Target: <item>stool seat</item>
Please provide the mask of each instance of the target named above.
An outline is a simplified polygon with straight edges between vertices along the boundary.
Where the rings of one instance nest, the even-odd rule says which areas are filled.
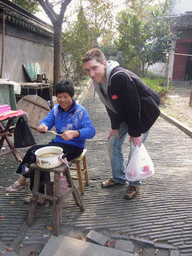
[[[84,193],[84,189],[83,178],[84,175],[85,179],[85,184],[88,185],[89,185],[89,179],[88,170],[87,159],[86,155],[87,149],[84,149],[81,155],[78,157],[70,161],[70,170],[76,170],[77,172],[77,176],[72,176],[73,180],[78,180],[81,194],[83,195]],[[74,166],[75,164],[75,168]]]
[[[35,212],[38,199],[38,195],[39,196],[44,199],[46,199],[53,203],[53,234],[58,237],[59,233],[59,225],[62,224],[62,199],[66,197],[70,193],[72,193],[76,204],[80,209],[82,211],[84,211],[84,205],[80,194],[78,190],[74,185],[73,180],[71,176],[69,167],[64,163],[60,166],[55,168],[49,169],[43,169],[39,167],[35,162],[28,167],[32,170],[35,170],[34,179],[34,185],[32,191],[32,196],[30,200],[29,206],[28,217],[28,225],[33,226],[35,218]],[[68,188],[65,193],[61,194],[61,174],[65,175],[68,183]],[[44,194],[39,192],[39,189],[42,185],[46,185],[46,193]],[[54,182],[51,182],[50,177],[50,172],[54,172]],[[40,181],[41,172],[43,172],[45,177],[44,181]]]

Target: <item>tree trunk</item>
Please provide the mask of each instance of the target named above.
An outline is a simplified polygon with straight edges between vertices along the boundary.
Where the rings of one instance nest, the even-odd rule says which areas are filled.
[[[62,47],[61,39],[62,37],[62,23],[60,24],[55,24],[54,27],[54,72],[53,93],[55,96],[55,86],[61,79],[61,65]]]
[[[53,88],[53,95],[55,95],[55,86],[61,79],[61,68],[62,50],[62,25],[65,12],[68,5],[72,0],[62,0],[60,1],[61,5],[60,13],[59,15],[55,12],[51,3],[49,3],[49,0],[37,0],[40,4],[48,16],[50,20],[53,25],[54,31],[54,61]]]

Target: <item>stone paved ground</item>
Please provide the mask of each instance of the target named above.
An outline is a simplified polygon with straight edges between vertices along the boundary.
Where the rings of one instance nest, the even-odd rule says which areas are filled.
[[[175,82],[173,86],[170,89],[168,95],[167,93],[165,104],[163,104],[161,108],[164,112],[170,116],[175,118],[192,129],[192,106],[189,105],[191,90],[191,86],[189,81],[186,81],[182,83],[180,82]]]
[[[191,138],[174,126],[160,117],[152,128],[146,143],[146,147],[155,165],[155,175],[150,179],[143,181],[139,194],[133,201],[127,201],[123,197],[126,186],[118,186],[108,189],[101,189],[100,184],[103,180],[110,177],[111,173],[109,161],[107,154],[107,138],[110,127],[109,121],[103,106],[97,96],[93,104],[93,91],[91,87],[83,102],[83,104],[87,109],[96,128],[97,134],[92,140],[88,140],[86,146],[88,149],[88,161],[90,181],[90,186],[86,187],[85,194],[83,198],[86,210],[82,214],[76,206],[70,196],[63,205],[63,224],[61,227],[61,234],[66,235],[80,239],[84,239],[86,235],[90,230],[94,230],[114,240],[132,240],[134,243],[136,255],[151,256],[151,255],[166,256],[172,255],[188,256],[192,256],[192,194],[191,190],[192,184],[192,158],[191,160],[192,147]],[[38,256],[52,234],[51,228],[52,224],[52,209],[48,206],[38,206],[38,209],[35,223],[33,227],[28,227],[26,222],[28,206],[22,203],[22,199],[29,190],[27,189],[18,193],[6,195],[5,188],[14,181],[17,177],[15,170],[18,164],[10,154],[1,159],[0,168],[1,181],[0,190],[0,240],[8,247],[14,248],[14,252],[21,256],[28,255],[33,252]],[[42,134],[36,136],[37,142],[48,142],[51,138],[52,134]],[[124,147],[125,156],[128,154],[128,137]],[[26,149],[19,149],[22,157]],[[136,243],[138,239],[141,243]]]

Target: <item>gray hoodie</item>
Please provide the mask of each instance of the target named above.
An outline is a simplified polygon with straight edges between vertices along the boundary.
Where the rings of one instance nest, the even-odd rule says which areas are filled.
[[[116,67],[119,66],[119,63],[115,61],[109,60],[108,62],[107,60],[106,75],[106,83],[99,83],[93,82],[95,89],[99,96],[101,100],[104,104],[106,106],[110,109],[115,113],[117,114],[109,99],[108,98],[107,93],[108,87],[110,84],[109,78],[112,70]]]

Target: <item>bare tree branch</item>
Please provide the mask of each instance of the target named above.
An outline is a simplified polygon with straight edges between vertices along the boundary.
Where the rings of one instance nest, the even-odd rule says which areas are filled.
[[[54,26],[55,21],[58,19],[58,16],[53,9],[52,5],[48,2],[50,1],[44,0],[46,1],[42,0],[37,0],[43,8],[46,13]]]
[[[56,0],[58,1],[52,0],[54,1],[48,0],[37,0],[40,4],[48,16],[49,18],[52,23],[54,30],[54,40],[53,38],[54,44],[54,85],[53,89],[55,94],[55,84],[58,83],[61,78],[61,67],[62,47],[61,41],[62,35],[62,25],[64,17],[65,12],[68,5],[72,0]],[[58,15],[54,10],[54,6],[56,6],[59,2],[61,5],[60,13]]]
[[[63,23],[64,14],[66,10],[66,8],[71,1],[72,0],[64,0],[64,2],[62,2],[61,6],[62,6],[59,19],[61,23],[61,20]]]

